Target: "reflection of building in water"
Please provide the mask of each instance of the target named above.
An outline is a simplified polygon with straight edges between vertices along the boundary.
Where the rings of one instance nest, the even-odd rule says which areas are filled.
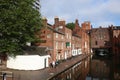
[[[110,71],[111,73],[110,69],[111,69],[110,65],[110,61],[108,60],[92,59],[91,62],[90,74],[89,75],[91,78],[91,80],[97,79],[98,80],[105,80],[103,79],[107,80],[111,80],[109,79],[110,77]]]
[[[108,78],[109,76],[110,69],[108,65],[103,61],[97,60],[93,60],[91,63],[91,75],[94,77],[99,77]]]

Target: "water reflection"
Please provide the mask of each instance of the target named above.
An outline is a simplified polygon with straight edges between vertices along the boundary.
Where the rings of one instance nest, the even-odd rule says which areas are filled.
[[[113,66],[112,62],[112,58],[104,57],[97,56],[93,56],[90,62],[90,68],[88,76],[87,75],[86,80],[113,80],[113,67],[112,64]]]

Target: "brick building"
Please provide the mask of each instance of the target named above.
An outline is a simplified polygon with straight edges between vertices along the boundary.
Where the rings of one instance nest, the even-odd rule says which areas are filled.
[[[47,23],[47,19],[43,19],[44,26],[41,30],[41,31],[36,35],[40,37],[41,41],[40,43],[37,43],[37,46],[43,46],[48,47],[48,51],[50,48],[50,52],[49,52],[51,57],[49,61],[51,63],[53,61],[57,61],[66,59],[71,57],[72,56],[71,51],[71,47],[72,35],[72,31],[70,29],[66,28],[66,25],[64,20],[58,20],[60,19],[56,17],[54,20],[54,24],[52,25],[51,25]]]
[[[50,57],[49,62],[50,64],[53,61],[58,61],[67,59],[73,56],[75,56],[79,55],[83,53],[90,53],[89,36],[89,34],[88,33],[91,28],[90,22],[86,22],[82,23],[82,27],[79,26],[78,20],[75,21],[75,28],[74,28],[72,32],[72,30],[67,28],[66,25],[65,21],[63,20],[59,20],[58,16],[57,18],[56,16],[54,19],[54,23],[55,24],[51,25],[47,23],[47,19],[43,19],[43,23],[44,25],[42,29],[37,34],[37,35],[41,40],[41,42],[36,44],[38,45],[36,46],[43,46],[48,48]]]
[[[35,44],[36,46],[41,47],[47,47],[47,48],[49,52],[48,52],[51,57],[50,59],[49,57],[49,63],[52,62],[54,56],[53,53],[53,39],[54,29],[51,27],[53,26],[47,23],[47,19],[45,17],[43,20],[43,25],[42,29],[38,32],[36,34],[37,37],[40,38],[40,42]]]
[[[81,27],[80,27],[77,19],[76,18],[75,25],[75,26],[72,33],[72,55],[74,56],[80,54],[82,54],[82,49],[81,46],[82,48],[82,44],[81,40],[82,42],[81,33]]]
[[[91,29],[91,25],[89,21],[87,21],[81,24],[81,28],[79,25],[78,20],[76,20],[75,23],[75,28],[73,30],[73,34],[77,34],[81,39],[79,44],[81,45],[80,48],[80,49],[82,52],[83,53],[90,53],[90,45],[89,32]]]
[[[118,27],[119,26],[115,26],[113,30],[113,54],[118,55],[120,55],[120,26]]]
[[[113,26],[113,33],[112,44],[113,56],[114,54],[113,58],[114,70],[114,76],[118,75],[118,74],[120,70],[119,66],[120,64],[120,26]]]
[[[65,21],[60,21],[58,17],[57,16],[54,20],[54,24],[53,27],[55,31],[53,37],[53,41],[54,43],[53,48],[54,52],[53,50],[54,57],[54,61],[63,60],[65,57],[64,53],[65,49],[65,41],[66,43],[65,38]]]
[[[91,34],[90,32],[91,40],[91,47],[93,51],[93,52],[98,53],[100,52],[105,53],[110,53],[111,51],[112,46],[111,43],[111,34],[110,36],[111,32],[111,28],[106,28],[98,27],[100,28],[95,28],[91,29]],[[101,55],[103,55],[102,53]]]
[[[87,54],[90,53],[91,49],[90,48],[90,37],[89,33],[91,29],[91,23],[88,21],[86,21],[81,24],[82,30],[81,29],[82,37],[82,52]]]
[[[73,34],[72,37],[72,56],[76,56],[77,55],[82,54],[81,45],[81,37],[79,35]]]

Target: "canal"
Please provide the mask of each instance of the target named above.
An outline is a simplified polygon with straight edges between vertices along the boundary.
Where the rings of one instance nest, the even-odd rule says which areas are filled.
[[[86,79],[81,78],[85,76],[82,76],[78,79],[81,80],[120,80],[120,57],[116,56],[111,56],[113,57],[107,56],[99,56],[93,55],[89,61],[90,61],[89,64],[90,62],[89,66],[89,70],[88,73],[84,72],[83,71],[84,74],[82,75],[86,75],[86,74],[88,75],[84,78]]]
[[[54,76],[50,79],[48,80],[120,80],[120,56],[105,56],[107,55],[103,56],[104,55],[100,56],[94,54],[90,56],[87,56],[81,60],[79,61],[75,64],[66,69],[60,73]]]

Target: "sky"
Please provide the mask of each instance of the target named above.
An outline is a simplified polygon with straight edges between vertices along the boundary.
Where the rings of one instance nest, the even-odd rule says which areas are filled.
[[[59,19],[65,20],[67,24],[68,23],[75,22],[76,19],[80,20],[79,21],[79,25],[85,21],[90,21],[92,26],[94,27],[98,27],[100,26],[104,27],[108,27],[109,25],[120,26],[120,0],[40,0],[41,8],[40,12],[41,12],[42,17],[46,17],[48,21],[48,23],[52,24],[54,23],[54,19],[56,16],[60,18]]]

